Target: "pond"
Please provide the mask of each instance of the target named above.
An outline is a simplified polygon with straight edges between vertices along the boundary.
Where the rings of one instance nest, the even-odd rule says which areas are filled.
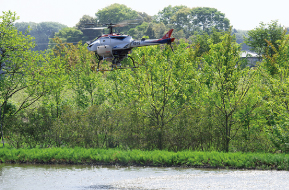
[[[20,190],[24,189],[37,190],[47,190],[51,189],[64,190],[86,190],[109,189],[117,189],[121,190],[128,189],[132,190],[137,189],[197,189],[285,189],[289,187],[289,171],[273,171],[251,170],[237,170],[215,169],[202,169],[190,168],[168,167],[128,167],[106,166],[61,165],[43,165],[21,164],[0,164],[0,190]]]

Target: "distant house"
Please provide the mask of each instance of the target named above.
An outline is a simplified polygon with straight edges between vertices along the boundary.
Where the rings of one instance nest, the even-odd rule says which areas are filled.
[[[262,60],[262,59],[260,56],[259,58],[257,54],[252,52],[244,51],[243,53],[242,51],[241,59],[247,59],[247,66],[251,67],[255,67],[257,62],[263,61]]]

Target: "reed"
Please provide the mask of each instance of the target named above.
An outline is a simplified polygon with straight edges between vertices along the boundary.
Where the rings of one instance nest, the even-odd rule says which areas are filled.
[[[175,152],[154,150],[154,151],[129,150],[111,149],[100,149],[70,148],[42,148],[24,149],[4,148],[0,148],[0,162],[5,163],[34,163],[57,164],[79,164],[112,165],[122,165],[126,166],[130,165],[143,166],[174,166],[197,167],[228,168],[243,169],[266,169],[289,170],[289,154],[251,153],[243,153],[239,152],[235,153],[211,152],[185,151]]]

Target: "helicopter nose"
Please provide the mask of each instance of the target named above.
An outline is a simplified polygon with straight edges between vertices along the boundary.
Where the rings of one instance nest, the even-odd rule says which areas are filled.
[[[90,52],[91,50],[91,46],[87,46],[87,48]]]
[[[99,43],[97,42],[93,43],[92,43],[87,46],[88,50],[91,51],[97,51],[97,47],[99,46]]]

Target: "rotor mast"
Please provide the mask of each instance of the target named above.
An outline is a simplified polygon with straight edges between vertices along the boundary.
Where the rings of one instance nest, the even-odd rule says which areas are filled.
[[[108,24],[108,27],[107,27],[109,30],[109,34],[113,34],[113,30],[112,27],[113,29],[113,24],[112,23]]]

